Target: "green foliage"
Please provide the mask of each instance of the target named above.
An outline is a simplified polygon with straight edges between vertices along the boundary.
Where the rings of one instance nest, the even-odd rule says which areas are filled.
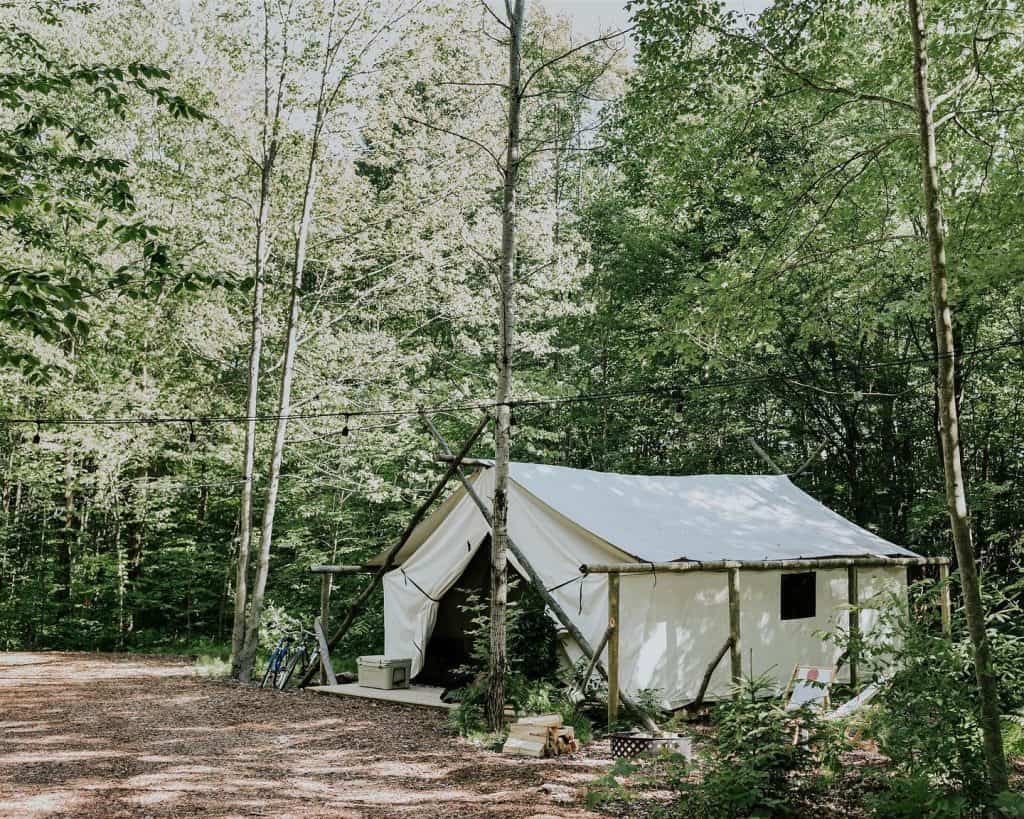
[[[635,793],[619,780],[630,776],[640,770],[640,766],[632,763],[625,759],[616,759],[609,771],[588,784],[585,799],[586,804],[589,809],[627,806],[635,800]]]
[[[787,712],[779,698],[769,695],[775,688],[766,677],[756,677],[743,680],[734,692],[733,698],[719,703],[715,710],[713,737],[701,751],[701,776],[699,780],[685,779],[680,782],[681,809],[690,815],[712,819],[745,816],[782,816],[790,814],[795,796],[816,785],[815,775],[819,762],[812,747],[821,741],[817,719],[809,709]],[[793,742],[799,731],[799,741]]]
[[[515,579],[510,582],[510,598],[507,623],[507,640],[509,671],[506,677],[506,700],[516,713],[524,715],[550,713],[560,713],[564,724],[573,726],[581,743],[589,742],[593,734],[591,721],[568,700],[558,680],[555,650],[557,635],[540,597],[531,586]],[[458,670],[470,683],[455,693],[458,704],[450,716],[450,724],[464,735],[480,734],[485,728],[486,676],[490,654],[489,631],[489,605],[477,592],[470,592],[462,609],[469,615],[472,626],[471,664]]]
[[[82,337],[87,331],[86,301],[98,287],[156,293],[180,265],[163,229],[138,217],[126,159],[108,154],[101,137],[104,129],[125,121],[132,105],[147,98],[177,118],[201,120],[200,111],[166,86],[167,70],[136,61],[125,64],[77,63],[51,41],[32,32],[33,22],[56,28],[65,23],[57,4],[29,4],[26,8],[27,21],[15,16],[0,20],[0,56],[7,67],[0,80],[0,201],[0,323],[9,329],[53,342]],[[47,370],[30,350],[13,348],[0,338],[0,358],[38,380]],[[118,247],[141,258],[110,268],[103,256]],[[86,4],[71,4],[67,9],[81,13],[91,10]]]
[[[881,608],[880,627],[872,631],[862,648],[866,661],[883,671],[877,703],[869,713],[867,731],[878,740],[880,750],[891,760],[891,766],[879,780],[884,790],[872,802],[878,816],[941,816],[980,815],[987,806],[988,795],[972,658],[966,638],[961,631],[953,641],[937,630],[934,618],[936,588],[930,583],[913,590],[914,607],[910,612],[896,600]],[[1016,665],[1016,641],[1000,640],[1000,646],[1014,648],[1000,658],[1001,673],[1015,675],[1024,670]]]

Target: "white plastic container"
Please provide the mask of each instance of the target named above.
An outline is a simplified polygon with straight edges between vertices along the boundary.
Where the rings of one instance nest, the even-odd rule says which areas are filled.
[[[358,656],[358,681],[361,686],[388,690],[400,688],[408,688],[412,660],[404,658],[389,658],[381,655]]]

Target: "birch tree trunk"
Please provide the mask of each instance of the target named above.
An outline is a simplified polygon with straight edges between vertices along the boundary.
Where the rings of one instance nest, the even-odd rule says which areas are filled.
[[[516,246],[516,190],[520,153],[521,64],[521,49],[526,0],[516,0],[509,19],[509,67],[507,141],[504,171],[499,296],[499,336],[497,362],[498,372],[496,397],[497,413],[495,436],[495,481],[491,554],[490,648],[486,710],[489,727],[494,731],[502,727],[505,702],[507,584],[508,518],[508,477],[509,473],[513,343],[513,299]]]
[[[321,76],[304,190],[302,211],[297,233],[286,335],[285,353],[281,378],[274,440],[261,528],[259,559],[245,630],[245,637],[240,659],[240,681],[247,682],[251,679],[258,642],[270,557],[276,508],[291,399],[295,357],[297,350],[301,295],[308,238],[316,194],[320,157],[320,144],[328,108],[327,77],[337,44],[332,44],[334,12],[332,8],[332,25],[329,32]]]
[[[232,676],[238,678],[240,674],[240,661],[244,643],[249,562],[252,534],[252,508],[258,402],[258,387],[263,339],[263,307],[266,265],[269,252],[269,225],[271,177],[276,146],[271,144],[272,151],[265,155],[261,173],[260,201],[257,228],[256,259],[252,309],[250,352],[249,356],[243,474],[235,587],[235,598],[232,637]]]
[[[279,136],[284,83],[286,78],[286,60],[282,59],[275,96],[269,72],[271,44],[269,12],[264,6],[264,86],[262,156],[260,166],[260,184],[256,223],[256,242],[246,412],[246,426],[243,460],[243,475],[239,522],[239,538],[237,554],[232,634],[231,673],[234,678],[241,679],[241,661],[245,638],[249,564],[252,538],[253,494],[260,368],[263,342],[263,307],[266,273],[271,247],[270,222],[273,176],[279,149]]]
[[[291,400],[295,356],[298,344],[298,330],[302,284],[308,234],[315,194],[318,161],[315,148],[308,167],[302,214],[297,237],[286,336],[286,348],[279,394],[274,441],[260,535],[260,548],[256,575],[246,623],[245,638],[240,660],[240,679],[247,683],[251,678],[256,653],[266,585],[267,581],[275,515]]]
[[[931,291],[937,347],[938,384],[937,389],[946,496],[954,544],[959,565],[968,630],[973,646],[986,762],[991,791],[996,794],[1008,790],[1008,778],[1001,733],[997,680],[993,669],[990,645],[987,636],[969,520],[959,438],[959,423],[955,389],[955,350],[952,315],[948,294],[948,274],[934,123],[928,84],[928,64],[923,0],[907,0],[914,53],[914,87],[919,126],[920,151],[931,268]]]

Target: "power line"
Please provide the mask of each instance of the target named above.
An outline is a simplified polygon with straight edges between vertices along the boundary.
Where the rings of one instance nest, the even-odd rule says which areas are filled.
[[[429,415],[475,411],[489,411],[503,405],[511,407],[537,407],[565,405],[622,398],[645,397],[676,399],[693,392],[721,389],[784,381],[798,387],[805,387],[794,374],[772,372],[767,374],[655,387],[633,387],[552,398],[513,399],[507,402],[481,401],[412,408],[371,408],[316,412],[302,412],[285,415],[268,413],[251,416],[212,415],[206,416],[40,417],[0,417],[0,425],[73,426],[192,425],[278,421],[284,418],[288,420],[346,419],[365,417],[411,418],[425,413]],[[943,355],[913,356],[857,364],[859,370],[873,370],[917,364],[926,364],[953,357],[963,359],[1008,349],[1024,347],[1024,341],[1010,340],[1004,342]],[[386,424],[363,429],[382,428],[392,425]]]

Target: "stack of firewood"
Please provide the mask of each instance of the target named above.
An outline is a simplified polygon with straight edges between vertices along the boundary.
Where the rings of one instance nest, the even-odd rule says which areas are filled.
[[[547,714],[538,716],[524,717],[511,725],[508,738],[503,748],[503,753],[517,755],[536,757],[553,756],[574,752],[579,749],[579,742],[575,739],[573,726],[563,726],[561,716],[557,714]]]

